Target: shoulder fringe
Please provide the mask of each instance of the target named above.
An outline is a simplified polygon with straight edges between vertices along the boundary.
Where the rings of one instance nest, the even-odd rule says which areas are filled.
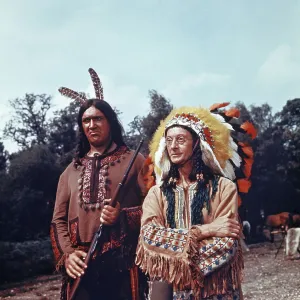
[[[204,277],[201,278],[199,270],[196,280],[193,278],[190,265],[190,257],[196,255],[197,251],[197,239],[194,230],[190,230],[187,243],[182,255],[177,255],[165,254],[161,252],[157,252],[145,247],[141,235],[137,250],[136,263],[141,269],[145,273],[149,275],[151,280],[156,279],[161,279],[173,285],[177,289],[182,286],[185,289],[191,289],[200,291],[200,287],[202,287]]]

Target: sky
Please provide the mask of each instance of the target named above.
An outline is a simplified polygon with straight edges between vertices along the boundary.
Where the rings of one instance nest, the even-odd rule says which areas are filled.
[[[247,105],[269,103],[275,112],[281,110],[286,101],[300,96],[300,0],[279,1],[279,0],[252,1],[244,0],[218,1],[214,0],[141,0],[73,1],[0,0],[0,131],[2,131],[6,122],[10,119],[11,111],[8,101],[24,97],[26,93],[45,93],[53,96],[53,111],[68,105],[70,100],[59,95],[58,88],[64,86],[93,95],[88,68],[93,67],[99,74],[103,83],[105,100],[123,112],[121,119],[125,127],[137,115],[145,115],[149,107],[148,91],[154,89],[169,99],[174,106],[188,105],[209,107],[212,103],[228,101],[232,103],[242,101]],[[18,148],[12,141],[4,140],[5,147],[11,153]]]

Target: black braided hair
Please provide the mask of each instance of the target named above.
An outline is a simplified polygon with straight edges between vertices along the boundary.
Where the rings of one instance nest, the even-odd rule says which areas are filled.
[[[193,199],[192,198],[191,213],[192,225],[203,224],[203,217],[202,210],[205,206],[210,214],[211,210],[210,202],[214,197],[217,191],[219,176],[214,175],[210,169],[210,168],[205,165],[202,159],[202,152],[200,146],[196,151],[193,158],[193,167],[194,165],[193,171],[190,175],[190,180],[197,180],[198,182],[197,186],[197,190]],[[210,183],[211,182],[212,194],[210,197]]]
[[[124,130],[120,122],[116,113],[110,105],[106,101],[97,99],[88,99],[85,103],[81,105],[78,116],[77,120],[78,126],[78,141],[73,162],[76,169],[81,163],[81,159],[88,153],[90,149],[90,145],[86,136],[85,136],[82,124],[82,117],[84,113],[89,107],[93,106],[102,112],[105,116],[110,126],[111,136],[112,140],[118,147],[125,145],[123,137]]]
[[[175,217],[175,194],[174,189],[176,186],[176,182],[179,178],[179,173],[178,168],[175,164],[171,164],[170,170],[166,179],[165,179],[161,188],[163,193],[166,197],[168,203],[167,212],[167,221],[170,227],[172,228],[176,228]]]

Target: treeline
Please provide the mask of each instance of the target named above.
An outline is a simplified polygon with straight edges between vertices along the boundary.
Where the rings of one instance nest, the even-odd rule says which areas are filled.
[[[60,174],[72,159],[74,149],[76,145],[78,105],[72,102],[67,108],[55,112],[52,118],[47,117],[51,106],[51,97],[47,95],[26,94],[25,97],[16,99],[10,102],[13,112],[2,133],[3,138],[10,138],[19,145],[20,149],[17,153],[8,153],[0,140],[0,243],[0,263],[2,267],[0,282],[19,279],[27,275],[52,271],[52,256],[49,243],[49,227],[53,210],[57,183]],[[253,143],[255,154],[255,161],[252,173],[252,187],[249,194],[243,198],[242,214],[254,224],[259,222],[261,209],[266,215],[283,211],[300,211],[300,99],[288,100],[281,112],[274,114],[271,107],[267,104],[247,107],[241,102],[234,104],[241,109],[241,120],[251,120],[258,130],[258,137]],[[166,117],[173,107],[171,102],[154,90],[149,92],[150,108],[149,113],[145,116],[136,116],[125,133],[125,139],[130,147],[135,147],[142,135],[146,140],[142,151],[147,155],[147,144],[162,119]]]

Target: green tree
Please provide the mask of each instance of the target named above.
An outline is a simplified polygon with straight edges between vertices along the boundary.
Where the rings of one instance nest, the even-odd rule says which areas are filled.
[[[46,144],[47,140],[47,134],[48,124],[46,118],[48,112],[51,106],[51,97],[45,94],[41,94],[37,95],[33,94],[25,94],[25,98],[17,98],[14,100],[9,101],[12,108],[13,112],[11,119],[6,123],[3,133],[5,138],[10,138],[16,142],[20,146],[24,149],[27,149],[33,145],[37,145]]]
[[[5,171],[7,166],[8,156],[8,152],[5,150],[3,142],[0,141],[0,172],[3,171]]]
[[[260,209],[264,210],[266,215],[287,211],[299,210],[299,193],[300,189],[299,180],[299,157],[300,159],[299,144],[300,136],[299,132],[300,116],[299,99],[295,99],[288,102],[281,112],[274,114],[271,107],[267,104],[256,106],[252,105],[248,109],[240,103],[242,110],[242,120],[251,119],[258,131],[258,137],[253,141],[254,153],[254,163],[252,171],[252,187],[247,195],[243,199],[243,204],[248,210],[248,214],[254,223],[258,222]]]
[[[54,113],[54,118],[51,119],[49,123],[49,147],[53,153],[57,154],[59,159],[59,163],[64,166],[71,162],[76,146],[77,134],[77,119],[79,107],[79,104],[75,102],[71,102],[70,105],[65,108]]]
[[[300,196],[300,98],[296,98],[288,101],[279,114],[280,119],[277,124],[277,134],[281,140],[281,144],[284,150],[283,158],[279,167],[286,181],[291,184],[296,193],[295,198],[293,201],[293,205],[295,205],[295,209],[300,212],[300,201],[298,200]]]
[[[16,154],[11,161],[8,173],[6,179],[6,183],[2,190],[0,202],[1,236],[1,240],[16,241],[20,241],[38,238],[49,235],[49,227],[52,215],[57,183],[62,168],[56,164],[57,157],[46,146],[38,145],[26,150],[23,150]]]
[[[126,135],[126,141],[129,146],[134,147],[137,145],[141,137],[144,137],[145,142],[142,150],[144,154],[148,154],[148,146],[150,141],[152,137],[159,125],[161,121],[166,118],[173,108],[172,104],[165,97],[154,90],[149,90],[150,104],[150,111],[147,116],[143,117],[139,116],[136,116],[133,121],[129,125],[129,130]]]

